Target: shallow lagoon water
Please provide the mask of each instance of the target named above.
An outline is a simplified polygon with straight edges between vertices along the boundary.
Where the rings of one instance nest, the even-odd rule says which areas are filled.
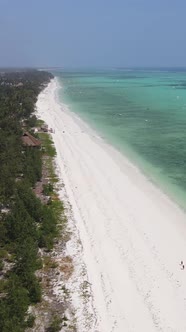
[[[114,146],[121,152],[128,156],[146,175],[179,204],[185,209],[186,195],[186,71],[182,70],[133,70],[129,71],[121,70],[100,71],[62,72],[55,73],[62,84],[62,88],[59,92],[61,101],[69,106],[70,110],[74,112],[91,125],[106,141]]]

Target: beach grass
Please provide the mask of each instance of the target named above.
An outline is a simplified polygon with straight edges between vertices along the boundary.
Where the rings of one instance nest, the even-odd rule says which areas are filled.
[[[38,135],[41,141],[44,148],[45,153],[50,157],[52,157],[52,158],[56,156],[56,151],[52,140],[48,133],[38,133]]]

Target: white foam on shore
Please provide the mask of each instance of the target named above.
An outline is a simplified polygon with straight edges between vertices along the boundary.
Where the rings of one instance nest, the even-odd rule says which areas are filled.
[[[139,170],[124,157],[105,143],[80,119],[57,101],[56,94],[58,86],[57,80],[55,78],[39,96],[37,104],[38,114],[51,127],[55,130],[53,137],[57,152],[57,161],[70,203],[83,247],[83,256],[92,290],[95,312],[95,319],[91,329],[82,328],[81,332],[95,331],[106,332],[137,332],[141,331],[186,332],[186,270],[181,270],[179,264],[181,260],[186,261],[186,215],[165,195],[142,175]]]

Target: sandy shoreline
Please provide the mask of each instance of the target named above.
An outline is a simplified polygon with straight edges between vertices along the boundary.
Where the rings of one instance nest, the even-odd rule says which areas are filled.
[[[114,331],[136,331],[186,331],[186,268],[183,272],[179,266],[181,260],[186,261],[186,217],[184,213],[140,173],[137,168],[113,149],[109,147],[85,124],[74,115],[58,104],[55,96],[57,87],[57,82],[55,78],[40,95],[37,102],[38,114],[51,127],[55,129],[53,137],[57,152],[57,164],[63,179],[83,247],[83,259],[87,268],[89,280],[91,284],[96,314],[91,331],[109,332]]]

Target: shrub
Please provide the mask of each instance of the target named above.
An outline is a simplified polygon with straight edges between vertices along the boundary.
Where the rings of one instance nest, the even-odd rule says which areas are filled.
[[[47,330],[47,332],[59,332],[61,329],[62,320],[59,316],[55,315],[51,323],[51,324]]]
[[[35,316],[31,314],[30,314],[27,319],[26,324],[27,327],[32,328],[34,325],[35,320]]]

